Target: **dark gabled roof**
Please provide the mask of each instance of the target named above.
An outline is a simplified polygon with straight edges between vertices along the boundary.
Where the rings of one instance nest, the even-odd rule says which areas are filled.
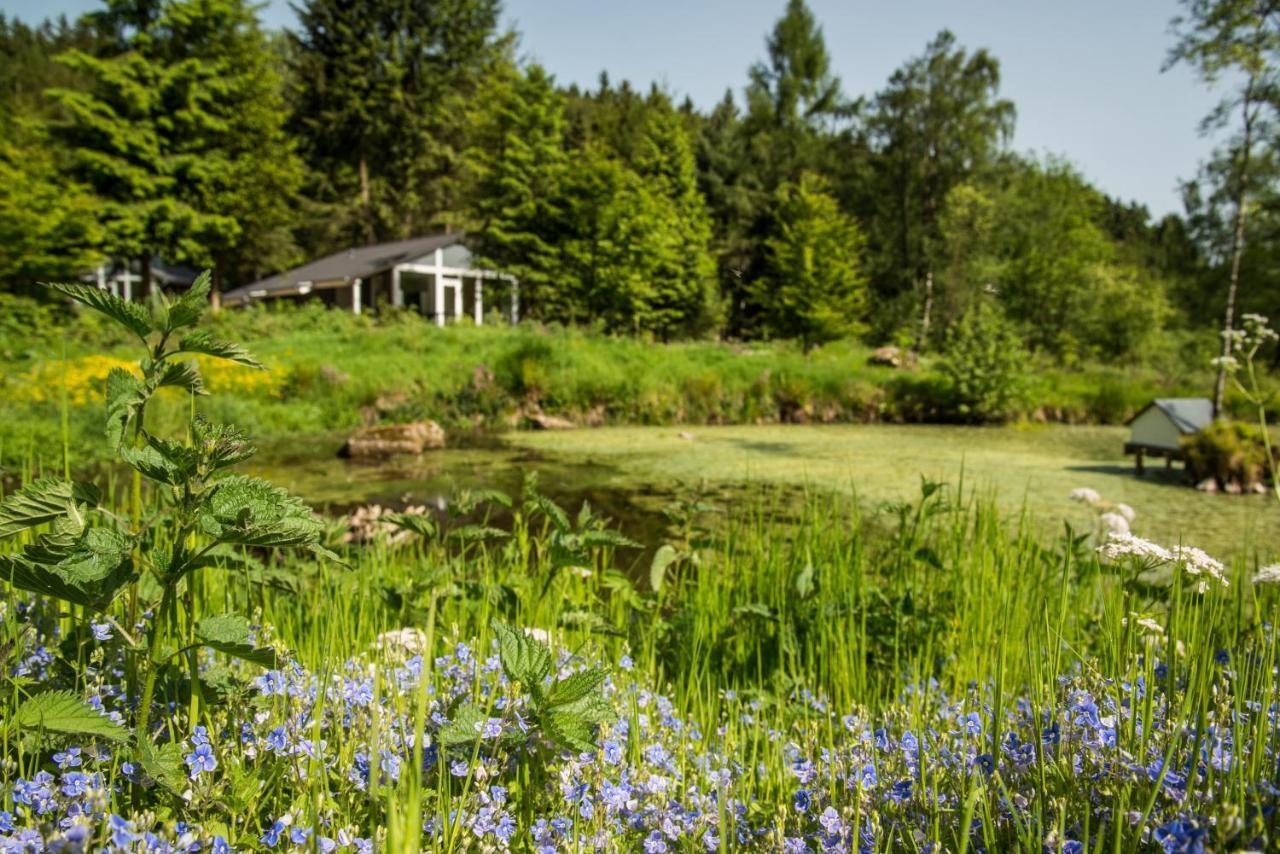
[[[224,301],[235,302],[249,299],[250,295],[261,296],[289,293],[304,285],[319,287],[326,283],[335,284],[368,278],[402,263],[410,262],[462,241],[463,233],[453,233],[418,237],[405,240],[347,249],[228,292],[223,297]]]
[[[1214,415],[1212,402],[1206,398],[1166,398],[1155,400],[1141,410],[1126,423],[1130,424],[1153,407],[1160,409],[1178,428],[1184,434],[1194,433],[1212,423]]]

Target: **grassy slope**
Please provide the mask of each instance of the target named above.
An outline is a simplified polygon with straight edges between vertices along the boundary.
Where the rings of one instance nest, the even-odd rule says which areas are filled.
[[[1126,431],[1119,427],[1070,427],[1059,425],[993,428],[917,425],[760,426],[696,428],[694,441],[679,438],[671,428],[624,428],[558,433],[520,433],[510,438],[519,445],[568,458],[614,465],[619,483],[711,480],[727,483],[749,479],[855,491],[867,502],[906,499],[917,493],[920,475],[955,483],[962,473],[970,485],[997,491],[1001,505],[1014,511],[1024,502],[1034,514],[1055,524],[1065,516],[1077,525],[1089,525],[1090,517],[1066,498],[1072,488],[1089,485],[1110,500],[1127,502],[1138,511],[1137,532],[1169,544],[1181,541],[1225,554],[1250,546],[1272,555],[1280,541],[1280,510],[1269,497],[1205,495],[1180,484],[1180,469],[1171,477],[1158,469],[1139,480],[1121,450]]]
[[[202,404],[213,417],[243,424],[261,438],[272,439],[351,428],[361,422],[362,412],[381,403],[385,420],[432,418],[449,426],[472,425],[506,428],[520,409],[536,401],[545,411],[609,424],[764,423],[800,419],[843,422],[932,420],[940,376],[930,362],[913,372],[868,365],[869,348],[841,341],[806,356],[787,343],[734,346],[705,342],[666,345],[566,331],[454,327],[440,330],[409,314],[376,320],[310,308],[292,312],[223,312],[213,325],[220,336],[246,343],[272,370],[265,377],[234,366],[209,375],[214,398]],[[70,403],[69,438],[75,459],[83,459],[100,446],[95,405],[113,357],[130,353],[87,316],[66,327],[44,326],[36,335],[0,337],[0,397],[8,410],[0,431],[0,453],[6,457],[43,456],[54,465],[61,456],[58,427],[63,393]],[[1201,385],[1203,377],[1167,379],[1150,370],[1097,367],[1071,372],[1043,365],[1033,371],[1023,412],[1074,421],[1119,422],[1154,395],[1184,393]],[[175,424],[186,404],[177,400],[156,415]]]

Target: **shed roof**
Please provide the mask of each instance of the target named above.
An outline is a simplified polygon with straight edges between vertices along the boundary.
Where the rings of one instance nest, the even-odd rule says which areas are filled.
[[[302,286],[322,287],[326,284],[335,285],[346,283],[358,278],[365,279],[403,263],[408,263],[464,240],[461,232],[417,237],[405,240],[350,248],[227,292],[223,298],[226,302],[235,303],[259,296],[282,295],[297,291]]]
[[[1214,415],[1212,402],[1207,398],[1162,398],[1154,400],[1135,415],[1128,423],[1131,423],[1154,406],[1165,414],[1178,428],[1184,434],[1194,433],[1212,423]]]

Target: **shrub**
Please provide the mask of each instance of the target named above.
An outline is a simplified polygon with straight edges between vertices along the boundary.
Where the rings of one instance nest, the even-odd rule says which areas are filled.
[[[940,367],[950,382],[954,414],[965,420],[980,421],[1003,420],[1011,415],[1022,395],[1028,356],[1023,346],[1021,337],[1000,310],[988,303],[982,303],[965,313],[953,330]]]
[[[1269,471],[1266,448],[1260,427],[1245,422],[1220,420],[1182,440],[1182,446],[1187,458],[1187,470],[1197,482],[1211,477],[1219,487],[1231,491],[1248,491],[1263,483]]]

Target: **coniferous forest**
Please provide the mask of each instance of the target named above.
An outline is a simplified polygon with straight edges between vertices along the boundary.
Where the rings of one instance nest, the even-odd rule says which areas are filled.
[[[112,0],[73,22],[0,22],[0,110],[6,129],[0,158],[0,283],[8,290],[32,294],[34,281],[71,278],[107,259],[147,266],[152,258],[214,271],[215,293],[342,248],[450,229],[465,230],[488,261],[520,276],[526,317],[663,340],[704,337],[798,339],[806,347],[849,335],[926,350],[939,346],[978,302],[994,308],[1030,348],[1064,362],[1148,358],[1163,349],[1213,353],[1229,288],[1239,291],[1234,312],[1280,312],[1275,260],[1280,247],[1274,175],[1274,77],[1280,51],[1271,14],[1222,24],[1220,3],[1192,2],[1174,28],[1168,62],[1187,64],[1221,85],[1223,107],[1207,118],[1225,142],[1210,162],[1186,164],[1185,213],[1161,219],[1086,182],[1068,160],[1011,150],[1018,106],[1002,96],[1000,58],[941,30],[874,92],[848,92],[835,74],[821,24],[801,0],[789,1],[738,88],[707,112],[653,85],[601,76],[595,87],[564,87],[537,64],[519,61],[519,34],[503,29],[499,0],[309,2],[299,5],[294,29],[269,33],[248,0]]]

